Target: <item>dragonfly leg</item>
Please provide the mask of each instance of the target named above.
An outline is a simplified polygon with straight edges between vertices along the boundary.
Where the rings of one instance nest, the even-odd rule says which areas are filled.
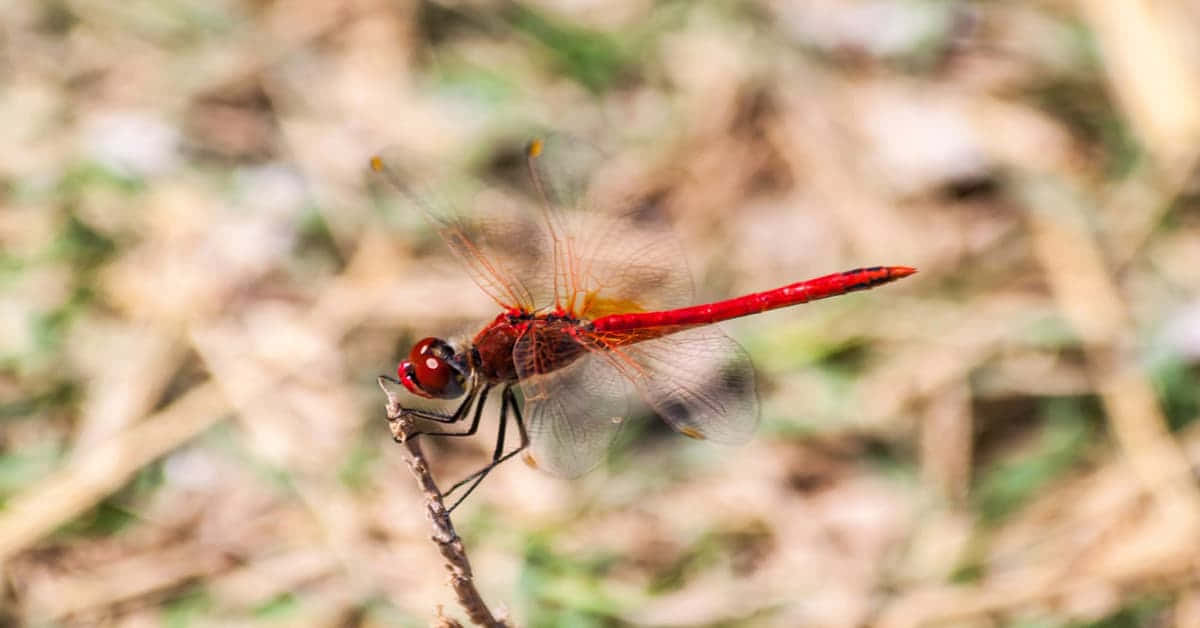
[[[416,408],[400,408],[400,414],[410,416],[424,420],[446,423],[455,423],[465,417],[476,395],[482,390],[482,397],[486,398],[487,392],[491,388],[491,384],[480,384],[473,382],[467,396],[453,412],[449,414],[441,412]],[[379,379],[384,380],[396,385],[403,385],[398,379],[387,375],[380,375]],[[426,432],[431,435],[436,432]],[[414,436],[419,433],[409,435]]]
[[[475,411],[471,424],[466,430],[457,432],[431,431],[416,431],[408,434],[406,438],[412,438],[423,434],[429,436],[469,436],[475,434],[479,426],[482,414],[491,385],[487,384],[476,390],[472,391],[453,413],[449,415],[415,409],[405,411],[418,418],[449,424],[456,423],[464,417],[475,400],[478,391],[478,397]]]
[[[460,505],[493,469],[522,451],[529,445],[528,435],[518,403],[512,391],[511,386],[507,386],[502,393],[501,412],[496,445],[491,462],[487,465],[458,482],[443,494],[448,495],[469,482],[472,483],[463,494],[447,510],[451,512]],[[502,455],[505,441],[508,408],[511,408],[520,436],[520,445],[512,451]]]

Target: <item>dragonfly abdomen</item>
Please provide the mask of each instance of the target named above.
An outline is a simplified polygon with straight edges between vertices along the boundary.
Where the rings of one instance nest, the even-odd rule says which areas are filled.
[[[916,270],[908,266],[862,268],[828,275],[766,291],[717,302],[672,310],[608,315],[592,321],[593,328],[599,332],[619,332],[668,326],[685,327],[722,321],[874,287],[913,274]]]

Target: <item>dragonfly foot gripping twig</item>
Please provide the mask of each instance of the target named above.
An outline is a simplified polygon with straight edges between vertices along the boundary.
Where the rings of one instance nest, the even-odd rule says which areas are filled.
[[[396,441],[404,446],[407,452],[406,461],[423,494],[427,514],[433,528],[432,538],[445,560],[450,576],[450,583],[463,609],[474,624],[489,627],[505,627],[509,625],[506,621],[498,620],[484,602],[474,584],[473,573],[461,539],[455,531],[440,490],[434,481],[419,443],[419,439],[407,437],[415,431],[412,417],[404,412],[396,395],[387,388],[384,378],[380,378],[378,383],[388,397],[387,412],[389,426]],[[444,622],[454,622],[443,616]]]

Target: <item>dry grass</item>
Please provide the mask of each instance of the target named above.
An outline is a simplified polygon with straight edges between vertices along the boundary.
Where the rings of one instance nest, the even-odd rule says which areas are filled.
[[[1082,626],[1200,625],[1196,563],[1200,502],[1193,469],[1200,460],[1200,215],[1195,172],[1200,133],[1200,9],[1186,2],[679,2],[537,3],[276,0],[253,2],[51,0],[0,5],[0,283],[0,553],[5,580],[0,623],[11,625],[420,625],[460,615],[400,450],[391,442],[376,381],[418,337],[470,332],[496,313],[419,218],[374,199],[365,176],[367,155],[388,145],[443,169],[506,172],[503,157],[536,128],[560,128],[629,157],[639,191],[654,191],[675,223],[701,298],[720,298],[855,266],[904,263],[922,271],[900,284],[725,325],[758,365],[764,425],[751,445],[732,451],[679,439],[648,423],[598,471],[568,483],[515,464],[499,469],[455,516],[484,596],[523,626]],[[439,478],[456,479],[485,461],[492,445],[486,437],[425,446]]]

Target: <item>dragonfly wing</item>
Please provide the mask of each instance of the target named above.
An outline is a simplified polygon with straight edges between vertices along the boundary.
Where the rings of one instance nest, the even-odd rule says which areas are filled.
[[[577,353],[569,364],[548,370],[550,352],[561,349],[562,338],[531,332],[522,337],[514,346],[514,356],[524,400],[524,414],[531,441],[531,455],[536,466],[553,474],[565,477],[576,477],[595,467],[601,460],[628,414],[630,387],[625,378],[600,354],[591,352],[577,345]]]
[[[639,179],[637,161],[609,157],[582,140],[553,135],[527,149],[529,185],[492,185],[470,176],[455,177],[452,168],[421,167],[437,160],[421,160],[398,149],[387,149],[371,160],[373,178],[383,188],[396,194],[405,206],[417,208],[465,266],[475,282],[502,307],[534,311],[556,305],[580,318],[593,319],[611,313],[673,309],[692,303],[693,290],[685,259],[652,187],[630,183]]]
[[[536,215],[522,207],[522,201],[497,187],[490,187],[470,177],[455,178],[443,171],[429,171],[412,164],[414,158],[396,148],[389,148],[373,157],[370,163],[374,181],[384,190],[397,196],[403,205],[417,209],[464,265],[474,282],[502,307],[532,310],[547,303],[547,295],[552,292],[550,266],[550,242]]]
[[[540,199],[552,261],[556,302],[579,318],[592,319],[611,313],[671,309],[692,303],[693,289],[685,258],[652,185],[635,183],[644,177],[641,161],[605,155],[589,143],[569,136],[550,134],[529,154],[534,196]]]
[[[611,365],[631,381],[644,401],[675,430],[691,437],[726,444],[740,444],[749,440],[758,426],[759,412],[754,371],[749,356],[741,346],[715,325],[708,325],[613,348],[604,354]]]

